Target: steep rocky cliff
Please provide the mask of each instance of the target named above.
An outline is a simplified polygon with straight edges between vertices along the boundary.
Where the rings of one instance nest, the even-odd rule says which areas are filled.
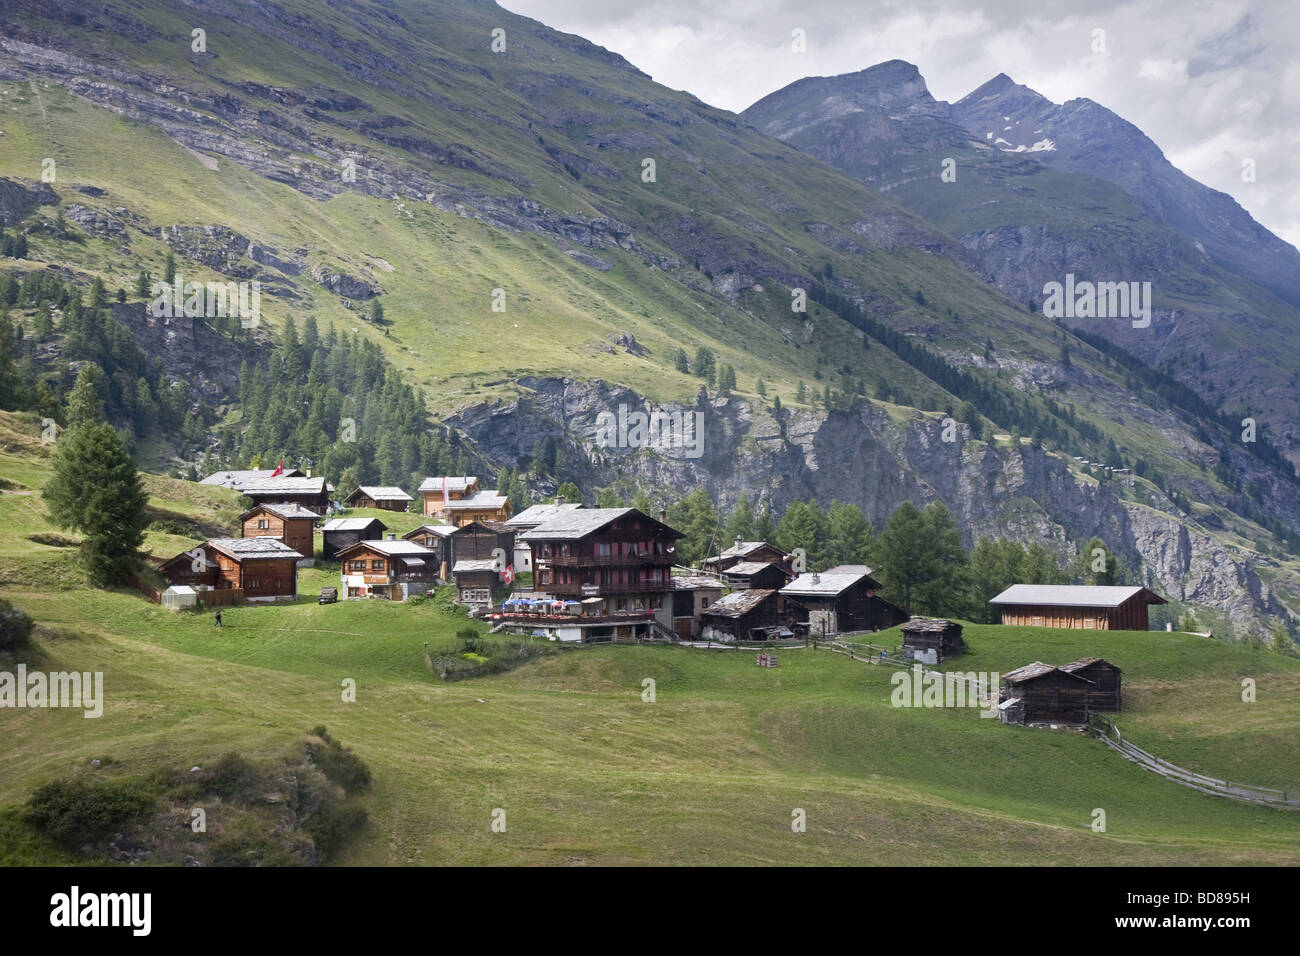
[[[1265,632],[1287,610],[1253,566],[1256,556],[1228,547],[1196,523],[1171,513],[1169,501],[1148,483],[1099,482],[1073,471],[1065,459],[1029,444],[1018,449],[973,438],[967,426],[957,425],[955,442],[945,442],[940,419],[915,413],[900,419],[869,402],[852,412],[772,410],[735,397],[700,399],[693,405],[654,405],[627,388],[572,379],[524,379],[517,399],[466,406],[447,421],[467,435],[488,463],[511,464],[529,455],[537,440],[555,439],[577,484],[585,488],[615,486],[659,489],[664,500],[674,500],[688,489],[704,486],[724,512],[743,494],[779,510],[792,499],[840,500],[858,505],[877,528],[900,503],[942,501],[958,519],[968,546],[984,535],[1047,545],[1069,559],[1095,534],[1149,585],[1173,601],[1214,609],[1240,634]],[[610,445],[604,425],[637,412],[665,412],[672,420],[699,421],[703,438],[700,457],[690,457],[691,434],[682,442],[636,447]]]

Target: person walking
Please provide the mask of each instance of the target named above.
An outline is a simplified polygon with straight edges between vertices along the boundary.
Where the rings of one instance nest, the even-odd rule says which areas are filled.
[[[217,610],[215,616],[214,626],[219,628],[223,628],[222,618],[222,614],[221,610]]]

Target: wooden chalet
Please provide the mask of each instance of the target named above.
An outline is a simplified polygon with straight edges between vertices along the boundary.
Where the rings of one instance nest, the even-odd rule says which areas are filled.
[[[420,500],[421,511],[425,516],[447,520],[446,504],[452,501],[463,500],[478,493],[478,478],[474,476],[436,476],[425,478],[417,490]]]
[[[742,562],[755,562],[780,565],[788,569],[792,558],[790,554],[775,546],[762,541],[746,541],[736,538],[733,546],[712,557],[705,558],[702,562],[703,569],[715,573],[721,573]]]
[[[728,587],[734,589],[779,589],[789,583],[790,577],[782,564],[753,561],[743,561],[732,565],[722,572],[722,578]]]
[[[395,539],[393,534],[382,539],[360,541],[341,550],[336,554],[341,566],[341,597],[348,599],[371,598],[402,601],[412,596],[425,594],[436,582],[435,553],[412,541]]]
[[[701,637],[706,640],[726,642],[745,642],[794,637],[793,622],[805,613],[803,608],[775,589],[749,589],[730,592],[701,612]]]
[[[672,624],[674,632],[679,640],[693,640],[701,634],[701,614],[723,596],[723,586],[717,578],[709,575],[681,574],[672,576]]]
[[[1104,659],[1094,658],[1084,658],[1061,666],[1061,671],[1077,675],[1092,681],[1094,686],[1088,691],[1088,702],[1090,711],[1104,711],[1119,712],[1122,708],[1122,669]]]
[[[585,506],[581,503],[567,503],[563,496],[557,496],[551,504],[535,504],[508,518],[505,523],[516,532],[516,538],[513,561],[516,572],[531,572],[533,569],[531,548],[519,536],[541,525],[566,512],[580,509]]]
[[[455,525],[431,525],[425,524],[402,536],[404,540],[412,541],[434,552],[436,556],[435,565],[438,579],[449,582],[454,561],[452,553],[451,536],[456,530]]]
[[[391,486],[360,486],[345,499],[345,504],[351,508],[366,508],[402,512],[406,512],[414,499],[400,488]]]
[[[672,572],[675,543],[683,534],[633,508],[570,510],[519,536],[533,549],[534,591],[543,603],[564,602],[564,625],[569,636],[553,633],[558,639],[633,640],[651,637],[671,639],[673,635]],[[515,604],[503,619],[506,624],[518,624],[519,604]]]
[[[324,514],[329,509],[332,487],[321,477],[299,476],[283,476],[259,478],[244,483],[238,490],[256,504],[275,503],[287,503],[296,504],[318,515]]]
[[[444,506],[444,519],[458,526],[474,521],[489,520],[504,522],[510,517],[511,511],[508,497],[494,489],[480,491],[472,495],[458,500],[454,498]]]
[[[937,664],[964,651],[966,647],[962,634],[962,626],[951,621],[913,616],[901,629],[903,638],[902,657],[923,663]]]
[[[314,530],[318,515],[297,504],[282,503],[258,504],[241,514],[241,538],[271,537],[281,541],[287,546],[305,556],[299,565],[306,566],[314,565]]]
[[[360,541],[381,539],[387,527],[379,518],[336,518],[325,522],[321,527],[322,537],[322,553],[324,560],[335,560],[339,551]]]
[[[199,591],[238,591],[238,599],[229,603],[295,600],[298,563],[304,556],[273,537],[244,537],[211,539],[163,563],[158,569],[170,586],[187,586]]]
[[[1122,586],[1065,586],[1016,584],[989,601],[1000,608],[1002,624],[1007,625],[1081,629],[1149,630],[1148,605],[1167,603],[1164,599],[1144,587]]]
[[[780,589],[780,593],[807,610],[807,617],[801,623],[812,637],[822,637],[844,632],[882,630],[905,622],[909,617],[903,610],[879,597],[876,592],[882,587],[864,566],[855,566],[853,570],[804,573]]]
[[[1038,661],[1003,675],[999,699],[999,710],[1004,723],[1082,724],[1087,722],[1089,713],[1089,693],[1095,686],[1093,682],[1077,674]]]

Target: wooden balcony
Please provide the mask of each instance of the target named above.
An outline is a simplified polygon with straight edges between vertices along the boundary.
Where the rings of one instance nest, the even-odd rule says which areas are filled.
[[[604,598],[638,594],[657,593],[666,593],[672,590],[671,584],[656,582],[634,582],[622,584],[598,585],[596,591],[584,590],[584,582],[558,583],[546,583],[539,580],[534,586],[533,590],[544,593],[569,596],[587,597],[596,596]]]
[[[536,552],[533,556],[534,564],[543,567],[640,567],[650,565],[660,565],[666,567],[672,567],[672,556],[667,554],[636,553],[624,555],[596,555],[592,554],[548,555]]]

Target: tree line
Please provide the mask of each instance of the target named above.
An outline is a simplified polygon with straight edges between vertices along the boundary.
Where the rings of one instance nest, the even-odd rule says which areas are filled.
[[[788,552],[803,551],[807,571],[820,571],[839,564],[868,565],[884,588],[881,596],[911,613],[957,617],[981,623],[997,623],[998,610],[986,602],[1014,583],[1111,585],[1129,583],[1130,574],[1123,561],[1098,538],[1090,539],[1072,563],[1064,563],[1062,555],[1037,543],[1025,546],[1009,539],[980,538],[970,550],[964,548],[957,520],[940,501],[921,509],[906,501],[897,506],[881,529],[876,529],[855,504],[835,501],[824,509],[817,501],[793,500],[777,521],[766,507],[756,510],[747,496],[742,495],[724,521],[705,489],[697,489],[667,508],[668,523],[686,536],[677,544],[677,562],[690,567],[730,546],[736,541],[767,541]]]

